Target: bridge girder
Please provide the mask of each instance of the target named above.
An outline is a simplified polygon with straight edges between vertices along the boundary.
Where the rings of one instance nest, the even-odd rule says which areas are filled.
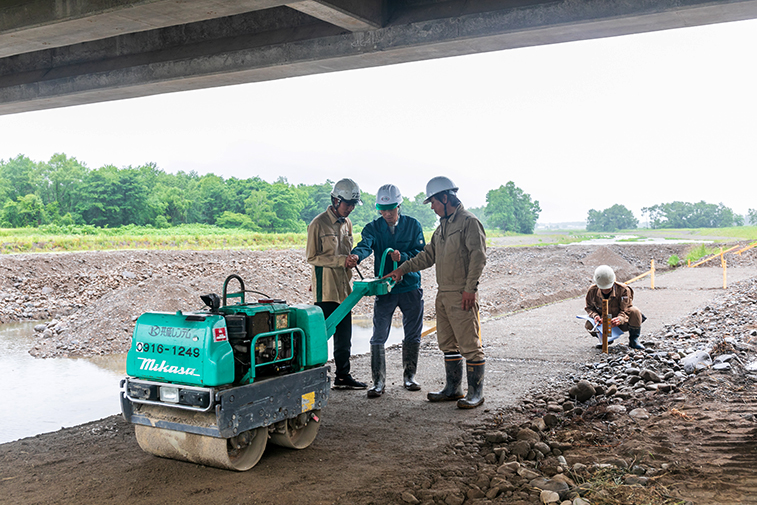
[[[634,0],[573,0],[551,1],[527,0],[174,0],[57,0],[15,0],[0,6],[0,114],[14,113],[194,89],[253,82],[498,50],[757,18],[757,0]]]

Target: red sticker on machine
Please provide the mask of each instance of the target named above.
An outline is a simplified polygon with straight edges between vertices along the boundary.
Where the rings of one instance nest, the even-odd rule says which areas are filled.
[[[214,341],[217,342],[226,341],[228,340],[227,335],[226,328],[215,328],[214,331]]]

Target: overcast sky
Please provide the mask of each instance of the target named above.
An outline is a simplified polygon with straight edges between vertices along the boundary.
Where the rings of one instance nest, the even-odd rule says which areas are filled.
[[[677,200],[726,204],[739,214],[757,206],[757,67],[753,51],[757,46],[757,20],[521,49],[165,95],[5,116],[0,116],[0,160],[23,154],[36,161],[47,161],[53,153],[65,152],[93,169],[109,163],[123,168],[153,162],[166,172],[190,171],[243,178],[257,176],[271,182],[283,175],[292,183],[318,183],[350,176],[372,194],[383,183],[396,183],[407,197],[424,191],[427,180],[436,175],[447,175],[460,187],[459,195],[467,207],[484,205],[487,191],[511,181],[541,203],[540,223],[586,220],[588,209],[602,210],[620,202],[642,221],[641,207]]]

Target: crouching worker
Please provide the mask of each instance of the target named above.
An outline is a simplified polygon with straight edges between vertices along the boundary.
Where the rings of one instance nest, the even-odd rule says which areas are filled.
[[[424,305],[420,274],[413,272],[406,275],[393,288],[390,293],[375,297],[373,323],[373,334],[371,340],[371,363],[373,386],[367,392],[368,398],[375,398],[384,394],[386,377],[385,344],[388,338],[393,315],[398,306],[402,313],[404,332],[404,340],[402,346],[403,386],[410,391],[417,391],[422,388],[415,378],[417,367],[423,320]],[[358,257],[358,264],[374,253],[374,271],[377,277],[381,271],[388,272],[392,270],[392,261],[402,263],[414,257],[423,250],[425,243],[421,224],[416,219],[400,214],[400,207],[403,200],[399,189],[395,185],[388,184],[379,188],[376,199],[376,207],[381,216],[367,224],[363,229],[361,242],[351,252]],[[387,256],[383,270],[381,270],[381,261],[383,254],[389,248],[395,250]]]
[[[585,310],[589,316],[593,318],[596,323],[601,323],[603,300],[608,299],[608,309],[611,320],[611,327],[617,327],[624,332],[629,332],[629,347],[636,349],[645,349],[639,342],[642,321],[646,319],[638,308],[633,305],[634,290],[625,284],[617,282],[613,269],[606,265],[601,265],[594,272],[594,283],[589,289],[586,295],[586,303]],[[595,326],[588,320],[585,326],[591,333]]]

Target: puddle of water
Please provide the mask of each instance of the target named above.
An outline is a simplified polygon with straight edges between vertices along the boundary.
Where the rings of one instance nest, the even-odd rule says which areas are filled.
[[[39,322],[7,324],[0,326],[0,377],[5,391],[4,397],[6,408],[0,409],[0,444],[89,422],[120,413],[119,394],[119,382],[125,375],[125,354],[102,356],[91,358],[71,358],[37,359],[27,353],[34,343],[33,328]],[[353,318],[352,354],[362,354],[370,352],[370,339],[372,335],[372,320]],[[391,328],[387,346],[401,342],[405,336],[400,324]],[[333,359],[333,341],[329,338],[329,359]]]
[[[370,352],[370,340],[372,336],[372,319],[353,317],[352,341],[351,352],[352,355],[366,354]],[[386,346],[388,346],[404,341],[404,331],[400,321],[392,324]],[[333,337],[328,340],[329,352],[329,360],[333,359]],[[423,331],[433,326],[433,323],[424,322]]]
[[[125,373],[125,355],[110,356],[96,360],[84,359],[36,359],[27,353],[35,341],[32,336],[35,323],[15,323],[0,326],[0,376],[4,390],[4,404],[6,408],[0,409],[0,443],[3,443],[100,419],[120,412],[118,397],[119,381]]]
[[[674,244],[697,243],[710,243],[713,241],[701,240],[677,239],[668,239],[656,237],[650,237],[644,238],[633,235],[617,235],[610,238],[604,238],[594,239],[566,244],[560,244],[565,246],[580,245],[603,245],[616,244],[620,245],[627,244]]]

